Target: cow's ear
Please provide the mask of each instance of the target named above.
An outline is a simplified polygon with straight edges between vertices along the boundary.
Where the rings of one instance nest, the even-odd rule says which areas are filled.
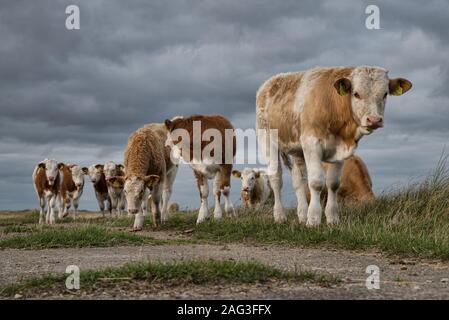
[[[144,180],[145,185],[150,188],[152,187],[159,182],[160,178],[158,175],[149,175],[145,176],[143,180]]]
[[[84,174],[88,174],[89,171],[87,167],[83,167],[82,170]]]
[[[173,122],[171,120],[167,119],[164,122],[165,126],[168,131],[172,131],[173,127]]]
[[[337,91],[339,95],[343,96],[351,92],[351,83],[349,79],[345,78],[341,78],[334,83],[334,86]]]
[[[260,177],[260,173],[258,170],[255,174],[255,177],[258,178]]]
[[[233,170],[232,173],[233,176],[239,178],[241,178],[241,172],[237,170]]]
[[[102,164],[98,164],[94,166],[96,167],[95,168],[101,171],[102,173],[104,166]]]
[[[58,165],[57,165],[59,170],[63,169],[65,166],[65,164],[63,163],[58,163]]]
[[[42,162],[38,164],[38,167],[44,169],[46,168],[46,164],[43,162]]]
[[[403,94],[412,88],[412,84],[409,80],[402,78],[395,78],[397,79],[393,79],[389,80],[389,94],[391,95],[398,96]]]

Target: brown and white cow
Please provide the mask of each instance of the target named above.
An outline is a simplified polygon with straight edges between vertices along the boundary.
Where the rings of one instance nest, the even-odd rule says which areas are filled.
[[[39,199],[40,211],[39,223],[55,224],[55,213],[54,209],[60,188],[61,182],[61,177],[59,169],[60,163],[59,165],[55,159],[45,159],[37,164],[34,169],[32,176],[34,187]],[[48,203],[46,214],[44,219],[44,213],[47,201]]]
[[[124,166],[121,164],[116,164],[112,161],[108,161],[104,164],[103,171],[107,182],[108,192],[111,202],[111,208],[112,214],[117,214],[120,216],[125,211],[126,200],[124,192],[124,184],[122,180],[117,178],[125,176]]]
[[[221,194],[223,194],[225,201],[225,210],[227,214],[235,215],[234,207],[230,199],[230,179],[236,147],[234,128],[228,119],[220,115],[194,115],[189,117],[176,117],[170,120],[165,120],[165,125],[170,133],[167,140],[167,144],[171,145],[173,149],[173,157],[177,157],[188,163],[194,172],[199,190],[201,201],[197,223],[201,223],[209,217],[208,200],[209,189],[208,180],[214,179],[213,191],[215,199],[214,218],[219,220],[222,216],[222,211],[220,201]]]
[[[288,154],[292,159],[292,179],[298,202],[297,212],[299,220],[312,226],[321,224],[322,211],[320,201],[320,193],[326,184],[328,192],[328,199],[325,210],[327,223],[334,224],[339,223],[337,197],[343,160],[351,156],[356,148],[359,140],[384,124],[383,117],[387,95],[400,95],[408,91],[412,86],[411,82],[403,78],[389,79],[387,70],[379,67],[359,66],[357,67],[344,67],[316,68],[305,71],[279,74],[269,79],[259,88],[256,98],[256,123],[259,140],[266,150],[270,171],[269,176],[275,199],[274,208],[274,217],[276,222],[284,222],[286,218],[281,198],[282,176],[280,157],[285,158]],[[307,183],[310,189],[311,195],[310,205],[306,199]],[[325,178],[321,161],[329,162]],[[272,138],[271,129],[276,129],[278,141]],[[278,148],[279,152],[269,152]]]
[[[104,218],[105,212],[105,202],[107,202],[107,206],[106,210],[109,211],[110,215],[112,216],[111,204],[111,200],[108,193],[108,189],[107,184],[103,170],[103,164],[98,164],[96,165],[92,165],[89,167],[83,167],[82,169],[85,174],[88,175],[93,185],[95,191],[95,195],[101,212]]]
[[[60,206],[59,213],[59,218],[61,219],[67,216],[69,212],[69,209],[73,203],[74,213],[75,220],[78,209],[79,204],[79,200],[83,192],[84,184],[84,173],[82,169],[79,165],[73,164],[64,164],[60,163],[59,168],[62,174],[62,181],[60,190],[59,195],[59,202]]]
[[[240,193],[243,205],[251,208],[263,206],[269,202],[273,202],[273,192],[271,187],[269,181],[268,177],[265,171],[260,169],[254,168],[245,168],[242,170],[233,170],[232,173],[234,177],[241,179],[241,186]]]

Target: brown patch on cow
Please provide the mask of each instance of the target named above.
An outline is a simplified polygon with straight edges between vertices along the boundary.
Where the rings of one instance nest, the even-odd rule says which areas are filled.
[[[45,192],[47,191],[52,193],[56,195],[59,191],[61,178],[59,172],[57,175],[54,182],[51,186],[48,184],[48,180],[46,174],[45,168],[38,167],[35,176],[35,180],[34,182],[39,198],[43,197]]]
[[[320,74],[305,101],[301,122],[303,130],[311,133],[319,139],[325,139],[332,135],[340,137],[348,147],[357,144],[356,136],[358,125],[355,121],[352,112],[350,94],[341,96],[334,87],[335,82],[342,78],[346,78],[350,76],[354,68],[339,68],[337,69],[326,69]]]
[[[189,132],[190,141],[190,145],[185,144],[188,142],[181,140],[175,141],[172,142],[183,150],[182,151],[190,150],[190,154],[182,154],[183,159],[187,161],[192,161],[194,155],[193,148],[194,144],[193,133],[193,123],[197,121],[201,122],[201,137],[205,131],[209,129],[215,129],[220,132],[222,139],[222,156],[221,160],[224,164],[226,161],[225,157],[226,145],[226,129],[234,130],[233,126],[228,119],[223,116],[218,114],[212,115],[192,115],[191,117],[183,118],[177,118],[171,121],[169,120],[168,124],[171,132],[177,129],[183,129]],[[232,155],[235,156],[236,150],[236,139],[235,134],[233,134]],[[202,157],[202,152],[206,146],[213,142],[211,141],[201,141],[201,155]],[[214,152],[212,151],[210,156],[214,157]],[[181,145],[177,144],[181,143]]]
[[[100,176],[100,179],[93,184],[94,190],[98,193],[104,195],[104,194],[108,194],[107,182],[105,176],[106,175],[102,172]]]
[[[62,183],[60,189],[60,194],[62,198],[64,204],[68,204],[70,200],[68,197],[67,193],[69,192],[73,192],[76,190],[76,186],[73,180],[72,176],[71,169],[74,165],[63,165],[60,170],[61,173],[62,171]]]

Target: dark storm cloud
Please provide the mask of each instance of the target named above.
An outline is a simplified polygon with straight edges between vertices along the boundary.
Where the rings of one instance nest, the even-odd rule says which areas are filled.
[[[24,187],[31,207],[34,202],[29,180],[33,164],[45,157],[88,164],[111,159],[120,161],[129,133],[147,122],[158,122],[175,115],[219,112],[231,118],[238,127],[254,127],[255,92],[262,82],[274,73],[304,69],[319,65],[380,65],[389,69],[391,77],[402,76],[411,79],[415,87],[405,97],[389,97],[386,114],[386,128],[363,141],[359,150],[368,163],[378,190],[405,176],[423,172],[434,163],[448,134],[449,75],[448,2],[443,0],[423,3],[406,1],[277,1],[261,0],[239,1],[160,1],[44,0],[40,1],[3,1],[0,5],[0,35],[2,42],[0,49],[0,144],[1,148],[0,175],[15,185],[14,190]],[[81,13],[81,31],[65,30],[65,7],[71,4],[79,5]],[[364,8],[369,4],[379,5],[381,15],[381,30],[366,30]],[[1,200],[13,199],[7,186],[0,185]],[[414,154],[409,170],[399,164],[410,152]],[[187,169],[182,175],[187,179],[192,179]],[[191,198],[191,192],[181,200]],[[402,153],[393,151],[404,148]]]

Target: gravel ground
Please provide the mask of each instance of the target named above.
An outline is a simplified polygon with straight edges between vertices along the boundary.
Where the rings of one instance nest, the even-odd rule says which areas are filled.
[[[235,244],[229,245],[192,245],[167,245],[131,247],[50,249],[42,250],[22,250],[12,249],[0,250],[0,286],[25,278],[51,272],[64,272],[67,265],[78,265],[82,270],[121,265],[130,261],[146,260],[157,261],[173,261],[197,259],[254,260],[290,271],[305,269],[338,276],[342,281],[340,285],[329,287],[320,287],[316,285],[279,282],[264,284],[243,285],[199,286],[160,288],[143,287],[109,288],[105,292],[83,293],[82,290],[68,295],[64,294],[63,298],[93,298],[97,299],[108,298],[213,298],[290,299],[449,299],[449,263],[429,260],[403,259],[382,255],[376,252],[364,252],[322,249],[309,249],[281,246],[251,246]],[[364,284],[368,275],[365,271],[368,265],[377,265],[380,269],[380,290],[368,290]],[[48,294],[38,298],[62,298]]]

